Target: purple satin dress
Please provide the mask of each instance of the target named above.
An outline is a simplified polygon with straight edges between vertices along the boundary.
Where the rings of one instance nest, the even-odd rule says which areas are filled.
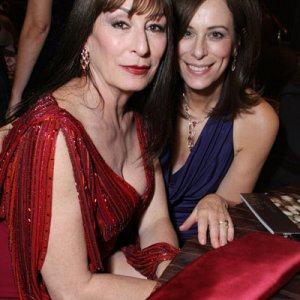
[[[215,192],[226,174],[232,162],[234,154],[233,141],[233,121],[222,118],[211,118],[207,122],[185,163],[176,173],[171,174],[171,153],[169,148],[161,157],[160,160],[162,168],[168,196],[170,214],[181,243],[185,240],[197,234],[197,223],[189,231],[181,232],[177,229],[186,219],[191,213],[198,201],[208,194]]]

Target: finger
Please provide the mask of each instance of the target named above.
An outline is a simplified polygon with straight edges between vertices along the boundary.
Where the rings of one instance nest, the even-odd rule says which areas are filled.
[[[210,220],[209,221],[209,226],[210,238],[211,244],[213,248],[217,248],[220,247],[219,234],[220,236],[220,228],[218,219],[215,217]]]
[[[227,239],[228,241],[232,241],[234,238],[234,226],[232,221],[230,217],[228,217],[228,228]]]
[[[205,245],[207,243],[207,239],[208,223],[208,218],[205,216],[201,216],[203,217],[198,217],[198,238],[199,242],[201,245]]]
[[[191,215],[187,218],[183,224],[179,227],[180,231],[185,231],[191,228],[193,224],[197,222],[196,215],[195,217],[196,213],[194,210]]]
[[[228,235],[229,223],[227,219],[224,219],[219,221],[219,238],[220,246],[223,246],[227,244],[228,240]]]

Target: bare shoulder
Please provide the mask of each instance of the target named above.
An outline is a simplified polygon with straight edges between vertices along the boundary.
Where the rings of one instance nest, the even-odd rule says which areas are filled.
[[[266,133],[268,132],[272,133],[273,132],[277,133],[278,128],[279,124],[279,121],[277,113],[274,108],[267,100],[260,96],[258,96],[258,101],[256,105],[251,108],[248,112],[242,112],[235,120],[235,126],[239,128],[249,129],[251,131],[258,130],[262,131]]]
[[[250,144],[253,145],[257,144],[257,141],[264,141],[265,145],[271,147],[276,137],[278,131],[279,125],[279,121],[278,116],[275,110],[272,105],[267,102],[263,97],[259,97],[257,104],[251,108],[248,112],[244,112],[239,114],[234,121],[234,139],[235,149],[238,151],[246,147],[246,145],[248,149]]]

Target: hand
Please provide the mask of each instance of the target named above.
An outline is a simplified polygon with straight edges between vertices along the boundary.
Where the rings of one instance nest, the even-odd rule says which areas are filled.
[[[210,194],[200,200],[196,206],[191,214],[186,220],[179,228],[182,231],[188,230],[194,223],[198,222],[198,238],[200,244],[205,245],[207,241],[207,232],[209,228],[209,231],[211,244],[213,248],[217,248],[225,245],[228,241],[232,241],[234,237],[234,229],[232,221],[227,209],[227,204],[225,200],[221,197],[216,194]]]

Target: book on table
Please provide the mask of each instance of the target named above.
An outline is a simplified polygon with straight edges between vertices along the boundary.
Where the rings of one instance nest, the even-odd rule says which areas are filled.
[[[293,193],[281,193],[271,192],[269,193],[244,193],[240,194],[241,198],[249,208],[252,212],[268,231],[273,234],[277,234],[287,236],[295,236],[300,237],[300,195]]]

